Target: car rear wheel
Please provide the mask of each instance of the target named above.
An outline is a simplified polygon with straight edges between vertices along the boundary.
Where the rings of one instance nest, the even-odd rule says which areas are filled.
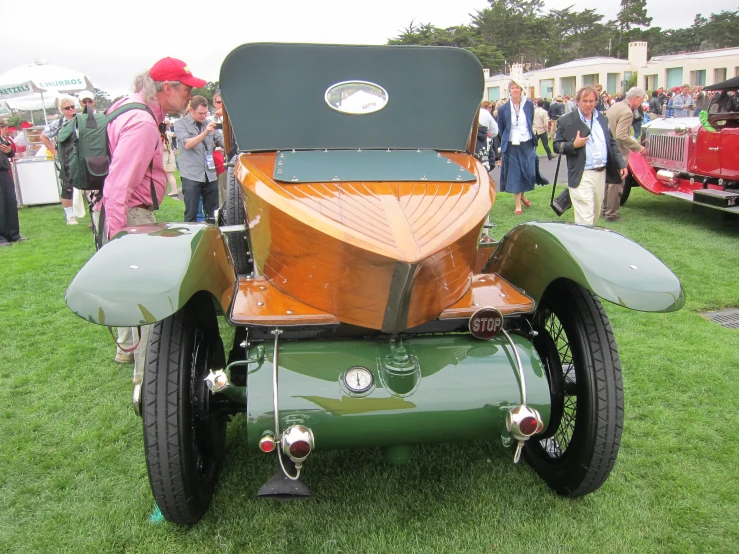
[[[224,225],[240,225],[245,224],[246,218],[241,188],[235,176],[233,167],[228,167],[227,174],[227,184],[224,214]],[[233,261],[235,269],[237,274],[246,274],[251,273],[253,266],[250,257],[248,234],[248,228],[243,232],[233,232],[227,233],[226,237],[228,245]]]
[[[620,205],[623,206],[627,201],[630,195],[631,189],[634,185],[634,180],[630,173],[625,179],[622,194],[620,201]]]
[[[217,412],[212,396],[204,381],[210,369],[225,367],[224,349],[219,335],[215,311],[209,297],[203,296],[193,297],[184,308],[162,321],[152,326],[148,348],[142,395],[144,435],[144,444],[150,485],[158,507],[166,520],[179,524],[193,524],[202,517],[210,505],[225,444],[226,421]]]
[[[526,444],[523,455],[551,488],[561,495],[571,497],[583,496],[596,490],[606,481],[614,465],[619,448],[623,424],[623,388],[619,355],[608,318],[598,298],[582,287],[569,281],[560,281],[550,286],[543,298],[533,319],[534,330],[551,339],[534,343],[547,371],[552,393],[552,416],[549,427],[540,437],[533,436]],[[540,347],[546,343],[555,347]]]

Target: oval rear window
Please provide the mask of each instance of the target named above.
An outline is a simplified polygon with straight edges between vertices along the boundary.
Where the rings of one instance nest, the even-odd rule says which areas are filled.
[[[343,113],[357,115],[364,115],[373,113],[383,109],[386,105],[389,99],[387,91],[382,87],[374,83],[363,81],[345,81],[334,84],[327,89],[325,95],[326,103],[333,109]]]

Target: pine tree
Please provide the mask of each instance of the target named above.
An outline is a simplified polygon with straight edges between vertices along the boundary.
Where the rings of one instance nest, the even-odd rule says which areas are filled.
[[[646,5],[646,0],[621,0],[621,9],[617,15],[617,19],[621,33],[628,31],[634,26],[638,26],[649,27],[653,18],[647,16]]]

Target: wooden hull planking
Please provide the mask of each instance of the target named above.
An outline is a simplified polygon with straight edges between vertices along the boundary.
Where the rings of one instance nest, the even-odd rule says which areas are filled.
[[[395,333],[433,319],[463,296],[470,287],[480,232],[494,201],[494,191],[489,178],[472,156],[452,153],[443,155],[477,175],[477,182],[373,182],[285,183],[272,180],[277,152],[241,155],[235,171],[245,197],[256,274],[266,278],[277,289],[307,305],[336,316],[345,323]]]

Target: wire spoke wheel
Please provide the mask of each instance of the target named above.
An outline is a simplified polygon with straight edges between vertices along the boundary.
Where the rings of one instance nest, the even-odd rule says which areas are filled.
[[[532,437],[524,450],[525,457],[532,466],[557,493],[566,496],[582,496],[594,491],[604,483],[613,467],[618,452],[623,422],[623,390],[619,356],[608,318],[599,300],[585,288],[568,281],[560,281],[552,284],[540,302],[532,323],[539,335],[533,342],[543,362],[550,386],[551,412],[549,425],[540,436]]]
[[[563,399],[559,425],[552,436],[541,441],[541,445],[545,452],[553,459],[560,458],[567,449],[572,439],[577,411],[576,379],[570,346],[561,323],[551,311],[545,316],[544,327],[545,331],[554,341],[562,370]]]

